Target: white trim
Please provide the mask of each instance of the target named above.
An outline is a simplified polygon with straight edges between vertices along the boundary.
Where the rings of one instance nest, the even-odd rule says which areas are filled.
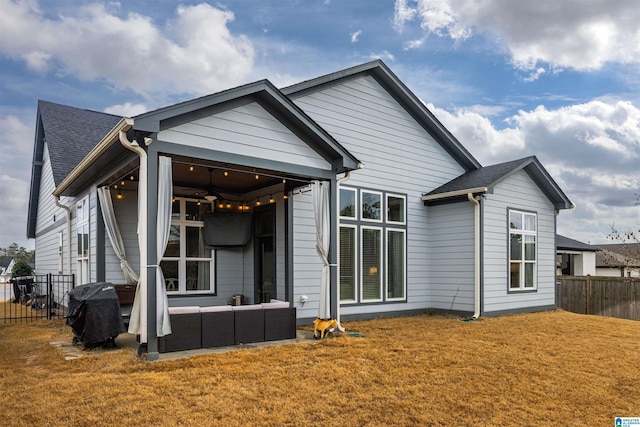
[[[461,196],[465,196],[470,193],[485,193],[488,191],[487,187],[476,187],[468,189],[459,190],[442,193],[430,195],[423,195],[421,198],[422,201],[428,201],[444,199],[454,197]]]
[[[187,245],[186,243],[187,235],[186,231],[187,227],[196,228],[200,229],[204,227],[204,221],[186,220],[186,202],[198,202],[211,205],[211,211],[214,211],[215,203],[203,200],[179,197],[174,197],[174,203],[179,203],[179,219],[171,219],[171,227],[175,226],[179,228],[180,244],[180,252],[179,256],[163,256],[161,261],[178,261],[178,290],[167,290],[167,295],[174,295],[207,294],[212,294],[216,292],[215,275],[215,251],[211,249],[211,257],[187,257]],[[200,261],[209,262],[209,289],[193,290],[187,290],[187,271],[186,266],[187,262],[202,262]],[[168,277],[165,279],[172,279],[172,277]]]
[[[359,204],[360,220],[362,221],[374,223],[382,223],[385,214],[384,197],[382,191],[369,190],[361,189],[360,191]],[[379,217],[378,219],[364,218],[363,213],[365,212],[362,208],[363,201],[363,197],[365,193],[371,194],[378,195],[380,199]]]
[[[519,209],[508,209],[507,215],[508,231],[508,261],[509,275],[508,292],[518,292],[535,291],[538,289],[537,284],[538,251],[539,242],[538,235],[538,217],[537,213],[518,210]],[[522,235],[521,250],[521,260],[512,260],[511,255],[511,234]],[[535,260],[526,260],[526,237],[529,236],[535,238]],[[519,273],[519,280],[518,287],[512,287],[511,280],[511,264],[520,264]],[[533,264],[533,287],[525,287],[525,268],[527,264]],[[513,212],[521,216],[521,228],[512,228],[510,219]],[[534,216],[535,230],[525,230],[525,216]]]
[[[407,225],[407,204],[405,195],[390,193],[385,193],[385,219],[387,224],[396,225]],[[399,198],[403,200],[403,221],[394,221],[389,219],[389,197]]]
[[[358,215],[360,210],[358,206],[359,205],[358,200],[358,192],[356,188],[348,187],[344,187],[340,186],[338,193],[338,209],[339,219],[352,220],[358,220]],[[340,194],[342,190],[349,191],[353,193],[354,197],[354,216],[344,216],[340,215]]]

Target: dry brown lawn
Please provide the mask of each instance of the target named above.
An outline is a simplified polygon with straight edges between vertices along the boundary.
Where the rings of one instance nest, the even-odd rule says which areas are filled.
[[[296,344],[203,355],[181,360],[146,362],[137,358],[131,350],[104,352],[99,356],[65,361],[62,352],[48,343],[63,336],[69,342],[73,333],[60,322],[0,326],[0,418],[6,426],[160,425],[174,426],[239,425],[316,425],[357,426],[361,425],[552,426],[610,426],[616,416],[640,416],[640,322],[552,311],[544,313],[515,315],[466,323],[458,319],[436,316],[420,316],[345,323],[349,332],[358,332],[365,337],[333,336],[313,344]]]

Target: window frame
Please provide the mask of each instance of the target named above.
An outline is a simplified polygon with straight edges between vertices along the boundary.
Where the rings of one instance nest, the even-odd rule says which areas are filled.
[[[167,295],[195,295],[199,294],[216,295],[216,283],[215,264],[216,254],[214,249],[210,249],[211,256],[209,258],[205,257],[191,257],[187,256],[187,233],[186,231],[188,227],[204,229],[204,221],[192,220],[187,218],[186,206],[187,202],[203,203],[211,206],[211,213],[215,208],[215,203],[204,200],[182,197],[174,197],[172,203],[179,203],[179,217],[171,219],[171,225],[179,228],[179,256],[163,256],[160,262],[167,261],[178,262],[178,290],[166,290]],[[209,262],[209,289],[187,290],[187,262]],[[168,285],[165,281],[165,287]]]
[[[358,207],[359,203],[358,198],[358,192],[356,188],[346,187],[340,187],[338,193],[338,201],[339,219],[353,220],[354,221],[358,219],[359,211]],[[341,215],[340,209],[341,203],[341,195],[342,191],[348,191],[353,193],[354,197],[354,216],[345,216]]]
[[[79,284],[91,283],[90,259],[91,251],[90,252],[91,240],[90,211],[89,196],[85,196],[76,202],[76,257],[78,280]],[[85,241],[86,234],[86,243]]]
[[[382,191],[362,189],[361,188],[358,192],[359,197],[357,197],[358,207],[360,214],[359,220],[364,222],[373,223],[378,223],[383,224],[385,216],[384,195]],[[364,210],[362,206],[363,202],[363,193],[378,195],[380,199],[380,211],[378,219],[364,217]]]
[[[386,301],[406,301],[407,283],[407,230],[404,228],[387,227],[385,230],[385,243],[384,247],[385,257],[385,284],[384,288]],[[404,235],[403,244],[403,249],[402,272],[403,276],[402,291],[402,297],[397,297],[393,298],[389,297],[389,240],[390,242],[389,236],[390,232],[399,232]]]
[[[385,193],[385,215],[386,213],[385,219],[387,224],[400,225],[407,225],[407,207],[406,196],[400,194],[390,193]],[[394,221],[389,219],[389,198],[391,197],[401,199],[403,200],[403,221]]]
[[[407,195],[393,191],[374,190],[369,188],[353,187],[344,187],[340,186],[339,189],[355,192],[356,206],[361,206],[363,193],[371,193],[379,195],[382,206],[380,220],[362,218],[361,212],[355,217],[349,217],[339,216],[339,233],[341,227],[350,227],[355,229],[355,267],[356,271],[355,300],[343,300],[339,297],[339,304],[347,306],[374,304],[399,303],[407,301],[408,275],[407,253],[408,243],[408,233],[407,220],[408,216]],[[380,299],[364,299],[362,262],[363,258],[363,229],[380,229],[380,252],[381,256],[380,263],[380,276],[381,288]],[[404,258],[402,267],[403,279],[403,297],[388,298],[389,287],[388,264],[388,241],[389,231],[402,231],[404,240],[403,244]],[[387,210],[389,197],[394,197],[403,200],[404,221],[388,221],[389,217]],[[338,264],[340,264],[340,254],[338,249]],[[338,276],[340,281],[340,272]]]
[[[354,304],[358,302],[359,298],[359,261],[358,251],[359,247],[359,239],[358,226],[354,224],[339,224],[339,236],[341,228],[349,228],[353,230],[354,239],[353,252],[352,256],[353,258],[353,276],[354,282],[353,286],[354,290],[354,298],[342,300],[338,294],[338,298],[341,304]],[[340,283],[340,289],[342,289],[341,274],[342,263],[341,262],[338,271],[338,279]],[[338,245],[338,260],[341,260],[341,244]]]
[[[538,234],[538,214],[535,212],[512,208],[507,208],[507,215],[507,289],[508,293],[538,292],[538,247],[539,243]],[[521,235],[520,249],[520,259],[512,259],[512,236]],[[526,254],[527,237],[534,237],[534,260],[527,260]],[[533,269],[532,278],[533,286],[526,286],[526,265],[532,265]],[[511,282],[512,276],[512,265],[518,264],[518,286],[514,287]],[[520,215],[520,228],[511,228],[511,215],[516,214]],[[533,216],[534,230],[526,230],[526,216]]]
[[[360,249],[359,258],[359,263],[360,267],[359,272],[359,276],[360,302],[365,303],[378,303],[384,301],[385,291],[384,280],[385,276],[384,271],[384,248],[385,244],[384,239],[384,228],[379,226],[363,225],[359,227],[360,243],[358,247]],[[379,242],[378,269],[383,271],[378,272],[379,279],[378,280],[379,291],[380,297],[376,299],[364,299],[364,262],[363,257],[365,251],[361,248],[364,241],[363,235],[366,230],[373,230],[379,232]]]

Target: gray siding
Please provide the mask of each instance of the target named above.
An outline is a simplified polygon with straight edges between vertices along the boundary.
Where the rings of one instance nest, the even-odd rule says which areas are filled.
[[[430,222],[429,231],[429,239],[431,250],[431,255],[429,264],[431,281],[430,292],[431,308],[446,310],[474,312],[474,214],[473,205],[469,202],[458,203],[429,207]]]
[[[139,247],[137,237],[137,192],[129,191],[123,191],[123,199],[119,200],[114,197],[112,192],[112,201],[118,225],[123,240],[127,260],[135,271],[140,275],[140,262]],[[120,263],[114,252],[110,241],[105,231],[105,281],[118,284],[124,284],[125,282]],[[102,222],[102,217],[97,219]]]
[[[294,291],[293,302],[297,310],[297,318],[314,318],[318,316],[319,298],[319,291],[322,269],[322,262],[316,250],[316,232],[311,191],[301,194],[296,194],[288,199],[293,205],[293,278]],[[299,298],[304,294],[310,299],[306,304],[302,305]]]
[[[349,181],[345,185],[385,191],[407,195],[407,303],[348,305],[342,305],[341,314],[354,314],[379,313],[389,311],[425,309],[430,307],[428,286],[431,280],[428,264],[429,255],[428,238],[428,213],[421,200],[421,195],[445,183],[464,172],[463,168],[419,125],[373,77],[365,76],[335,85],[294,99],[295,103],[299,106],[365,165],[364,169],[353,172]],[[308,240],[307,232],[295,229],[296,249],[310,253],[305,265],[297,265],[304,260],[296,258],[296,269],[306,272],[304,276],[299,272],[294,283],[297,300],[302,293],[310,296],[310,301],[304,308],[313,307],[311,298],[314,288],[308,285],[309,280],[320,281],[314,276],[320,274],[315,250]],[[313,233],[313,215],[308,219],[304,212],[298,212],[298,202],[293,209],[297,216],[296,226],[310,226]]]
[[[243,155],[250,153],[254,157],[277,161],[283,161],[299,165],[329,169],[330,165],[303,141],[294,134],[261,106],[255,102],[231,109],[159,132],[158,139],[164,141],[184,145]]]
[[[483,286],[483,311],[487,312],[551,306],[555,304],[555,212],[551,203],[538,187],[524,171],[519,171],[494,187],[493,194],[488,195],[482,202],[483,216],[483,265],[484,269]],[[538,228],[537,257],[537,278],[538,288],[536,292],[517,293],[517,292],[508,293],[508,235],[507,212],[509,208],[537,213]]]
[[[52,194],[55,188],[49,155],[48,154],[48,147],[45,142],[44,151],[43,162],[36,229],[35,247],[36,253],[36,262],[35,269],[38,274],[58,273],[58,235],[61,230],[63,233],[63,270],[65,274],[69,274],[69,267],[67,264],[67,253],[69,241],[67,234],[66,217],[66,211],[56,206]],[[62,198],[61,202],[73,207],[73,199]],[[72,241],[75,232],[72,228]]]

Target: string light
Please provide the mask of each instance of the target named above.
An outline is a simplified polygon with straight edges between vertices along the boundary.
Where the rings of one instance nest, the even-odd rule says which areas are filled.
[[[260,206],[261,204],[261,202],[259,198],[256,203],[257,206]]]
[[[274,203],[275,201],[275,200],[272,196],[271,194],[269,197],[269,201],[270,203]]]
[[[224,172],[224,176],[227,177],[229,176],[229,173],[226,169]]]
[[[189,170],[191,172],[195,171],[194,170],[194,165],[190,165]]]
[[[135,178],[134,175],[131,175],[130,178],[131,181],[134,181]]]
[[[255,176],[256,181],[257,180],[259,179],[259,175],[257,173]]]
[[[285,200],[289,198],[288,194],[285,193],[283,196],[283,200],[284,198]]]
[[[121,200],[122,198],[123,200],[123,194],[122,196],[121,190],[118,190],[117,199]]]
[[[121,182],[122,187],[123,186],[125,185],[125,181],[123,179]]]

